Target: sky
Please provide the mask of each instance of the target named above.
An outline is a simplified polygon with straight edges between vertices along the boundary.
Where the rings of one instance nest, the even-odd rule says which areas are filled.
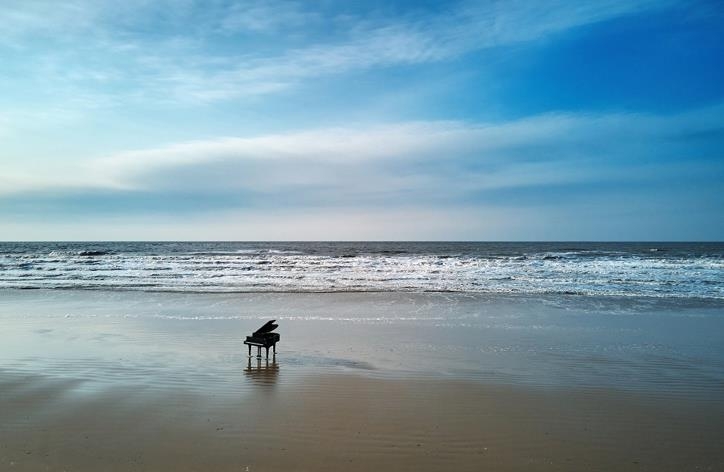
[[[0,8],[0,240],[724,240],[724,5],[721,1],[577,0],[522,1],[140,0],[4,0]]]

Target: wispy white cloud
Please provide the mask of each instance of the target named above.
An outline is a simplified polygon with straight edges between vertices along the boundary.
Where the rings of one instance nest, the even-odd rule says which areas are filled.
[[[253,96],[276,92],[307,79],[389,66],[427,63],[453,59],[472,51],[539,39],[571,28],[655,7],[661,7],[665,3],[642,0],[624,2],[617,0],[596,0],[570,3],[566,1],[546,2],[521,1],[511,2],[466,2],[444,15],[427,16],[418,14],[391,19],[377,19],[371,22],[360,17],[347,35],[333,40],[290,49],[282,53],[264,57],[227,55],[225,66],[217,70],[201,72],[187,70],[174,76],[177,96],[203,100],[225,99],[242,96]]]
[[[108,95],[142,100],[209,101],[268,95],[313,78],[350,73],[376,68],[451,60],[472,51],[542,38],[571,28],[663,5],[649,0],[593,0],[577,2],[559,1],[460,2],[441,14],[430,14],[418,9],[391,18],[372,11],[340,20],[337,10],[325,10],[322,3],[267,0],[244,2],[208,2],[180,0],[118,2],[82,0],[59,2],[42,1],[13,2],[0,6],[0,21],[6,26],[0,34],[0,44],[18,49],[26,56],[25,73],[43,78],[43,85],[70,94],[83,91],[109,103]],[[266,36],[282,30],[293,40],[285,42],[280,35]],[[320,36],[319,31],[329,29],[330,34]]]

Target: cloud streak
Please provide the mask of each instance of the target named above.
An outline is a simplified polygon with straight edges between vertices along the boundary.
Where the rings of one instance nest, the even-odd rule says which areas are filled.
[[[615,0],[568,3],[563,1],[541,3],[522,1],[498,3],[494,2],[464,2],[446,16],[412,15],[400,18],[371,21],[359,18],[354,22],[349,34],[330,42],[312,44],[292,49],[271,57],[229,56],[222,59],[224,63],[220,70],[205,71],[187,70],[174,75],[170,82],[174,83],[177,96],[202,100],[228,99],[233,97],[262,95],[279,91],[305,80],[323,76],[344,74],[375,68],[430,63],[454,59],[472,51],[534,40],[572,28],[656,7],[662,7],[663,3],[644,0],[625,2]]]
[[[139,195],[169,203],[175,194],[182,200],[194,195],[208,210],[215,205],[272,208],[287,205],[312,207],[331,206],[405,205],[412,202],[439,205],[477,201],[483,202],[506,189],[533,188],[545,201],[546,190],[589,185],[591,191],[599,184],[619,186],[653,184],[678,180],[722,176],[724,130],[718,122],[724,107],[717,106],[677,115],[665,116],[638,114],[546,114],[500,124],[456,122],[408,122],[381,126],[329,128],[249,137],[224,137],[119,153],[88,161],[65,175],[6,175],[2,193],[15,199],[36,193],[106,192],[106,198],[133,201]]]
[[[346,15],[324,10],[320,4],[263,0],[242,3],[182,1],[149,2],[138,0],[123,3],[77,0],[73,2],[18,2],[0,8],[0,21],[9,26],[0,36],[0,45],[23,54],[32,53],[36,58],[20,72],[43,78],[43,86],[59,92],[82,91],[107,106],[113,104],[113,97],[172,102],[208,102],[273,94],[314,78],[358,72],[371,69],[446,61],[477,50],[535,40],[579,26],[663,6],[662,2],[605,0],[570,2],[561,1],[461,2],[442,15],[417,10],[394,17],[381,16],[373,10]],[[287,28],[293,41],[281,46],[276,35],[273,42],[266,35]],[[35,50],[26,47],[35,37],[52,41],[52,48]],[[321,36],[315,32],[321,29],[332,31],[330,35]],[[148,32],[149,23],[162,30]]]

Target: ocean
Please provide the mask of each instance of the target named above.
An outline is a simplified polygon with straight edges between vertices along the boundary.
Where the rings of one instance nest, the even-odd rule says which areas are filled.
[[[724,243],[661,243],[657,242],[613,243],[405,242],[2,242],[0,246],[0,289],[61,289],[193,292],[445,292],[507,294],[554,294],[592,296],[645,297],[724,301]]]

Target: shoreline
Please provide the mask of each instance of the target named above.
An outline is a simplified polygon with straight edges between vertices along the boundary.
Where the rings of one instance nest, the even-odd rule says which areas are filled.
[[[31,287],[0,287],[0,293],[16,294],[31,293],[51,294],[56,293],[81,293],[102,295],[115,293],[126,294],[185,296],[233,297],[274,296],[370,296],[380,295],[419,296],[445,296],[474,297],[482,299],[512,299],[555,300],[559,299],[590,300],[619,304],[634,302],[645,302],[664,307],[687,305],[692,307],[713,308],[724,308],[724,297],[709,297],[676,295],[604,294],[566,291],[554,292],[527,292],[452,290],[379,289],[349,290],[341,289],[333,290],[198,290],[191,288],[172,289],[168,288],[135,288],[110,286],[106,287],[93,286],[85,287],[74,286],[62,287],[50,287],[35,286]]]

